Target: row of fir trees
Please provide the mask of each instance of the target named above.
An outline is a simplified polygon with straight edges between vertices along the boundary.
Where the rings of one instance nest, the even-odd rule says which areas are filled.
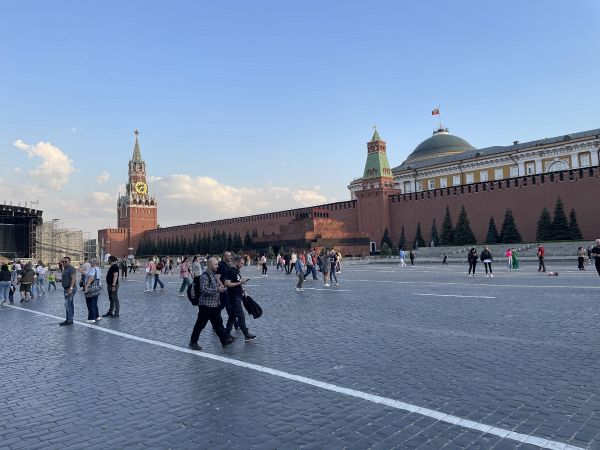
[[[258,236],[257,230],[247,231],[243,239],[237,232],[233,234],[213,230],[212,236],[206,232],[201,236],[195,235],[193,239],[188,240],[184,237],[180,239],[178,236],[174,238],[153,240],[143,239],[138,246],[137,255],[184,255],[207,254],[219,254],[227,250],[235,252],[240,252],[244,250],[249,250],[253,248],[253,238]]]

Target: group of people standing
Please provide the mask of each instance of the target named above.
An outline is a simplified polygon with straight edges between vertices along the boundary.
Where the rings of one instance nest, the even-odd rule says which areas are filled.
[[[22,263],[18,260],[0,265],[0,306],[8,302],[14,305],[14,295],[19,285],[20,303],[26,303],[37,297],[44,297],[47,291],[53,287],[56,291],[56,277],[55,273],[47,268],[42,261],[38,261],[34,266],[32,262]]]

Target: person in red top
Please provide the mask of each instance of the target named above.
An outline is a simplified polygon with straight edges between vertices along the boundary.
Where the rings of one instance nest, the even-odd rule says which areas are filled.
[[[544,247],[540,244],[538,244],[537,256],[539,261],[539,265],[538,270],[539,271],[545,272],[546,270],[544,261],[545,251]]]

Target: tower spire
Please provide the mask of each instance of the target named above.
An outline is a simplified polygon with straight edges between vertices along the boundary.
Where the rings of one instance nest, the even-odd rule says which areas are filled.
[[[142,160],[139,145],[138,138],[139,132],[137,129],[134,131],[135,139],[134,150],[133,152],[132,161],[139,162],[143,161]]]
[[[377,142],[382,141],[377,130],[377,126],[375,124],[373,127],[374,132],[370,142]]]

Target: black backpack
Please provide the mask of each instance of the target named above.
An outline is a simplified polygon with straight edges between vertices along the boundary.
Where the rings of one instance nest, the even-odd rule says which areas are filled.
[[[197,306],[199,304],[200,288],[200,276],[194,276],[192,283],[188,286],[187,291],[187,295],[188,299],[193,306]]]

